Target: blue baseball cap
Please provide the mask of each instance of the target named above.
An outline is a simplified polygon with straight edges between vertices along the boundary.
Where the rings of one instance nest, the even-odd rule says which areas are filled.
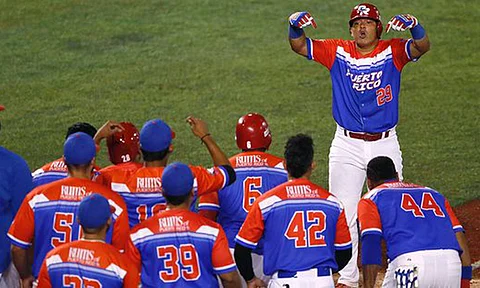
[[[144,150],[150,152],[157,152],[162,151],[166,149],[170,146],[173,139],[175,135],[169,126],[163,121],[159,119],[153,119],[145,123],[140,132],[140,147]]]
[[[89,228],[93,229],[101,227],[106,224],[106,223],[111,216],[111,209],[107,199],[101,195],[95,193],[83,198],[79,206],[78,215],[79,224],[85,228]]]
[[[66,163],[74,165],[78,165],[87,164],[95,157],[96,153],[96,147],[93,138],[89,135],[80,131],[69,136],[66,140],[64,144],[64,159]]]
[[[173,196],[184,196],[188,194],[192,191],[193,187],[194,177],[192,172],[190,168],[186,165],[182,163],[178,162],[174,162],[166,167],[162,175],[162,187],[164,195]]]

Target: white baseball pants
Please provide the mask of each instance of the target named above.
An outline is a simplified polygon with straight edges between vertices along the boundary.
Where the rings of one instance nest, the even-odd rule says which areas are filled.
[[[400,179],[403,179],[402,174],[402,155],[395,128],[390,130],[388,137],[375,141],[365,141],[361,139],[356,139],[345,136],[344,129],[337,125],[337,129],[331,145],[329,157],[329,191],[339,199],[343,204],[352,239],[352,257],[346,267],[340,271],[340,277],[338,282],[351,287],[358,287],[359,273],[357,262],[358,252],[357,206],[360,199],[365,182],[367,164],[373,158],[379,156],[387,156],[393,160]]]
[[[418,275],[418,287],[425,288],[456,288],[460,287],[461,277],[461,261],[457,250],[429,250],[427,251],[418,251],[404,254],[399,256],[389,263],[383,283],[383,288],[397,288],[397,283],[394,273],[397,268],[402,267],[417,267]]]
[[[304,271],[297,272],[294,278],[282,278],[278,277],[278,273],[274,273],[268,284],[268,288],[333,288],[335,285],[330,271],[330,275],[322,276],[318,276],[317,270],[316,268]]]

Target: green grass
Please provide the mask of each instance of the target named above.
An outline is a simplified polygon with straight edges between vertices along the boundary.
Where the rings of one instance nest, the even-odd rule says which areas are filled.
[[[313,179],[325,187],[328,181],[328,151],[335,127],[331,114],[331,86],[328,71],[320,65],[306,61],[292,52],[288,46],[286,18],[294,11],[308,10],[317,18],[318,30],[307,29],[308,35],[314,38],[348,38],[347,20],[355,1],[298,1],[277,0],[214,1],[184,0],[178,1],[112,0],[12,1],[0,0],[0,102],[9,109],[0,115],[3,126],[0,138],[0,144],[24,156],[32,169],[60,156],[66,127],[77,121],[87,121],[99,127],[108,119],[133,121],[139,128],[146,120],[158,117],[168,122],[177,133],[174,160],[209,165],[210,161],[206,150],[190,132],[183,119],[191,113],[208,121],[212,133],[228,154],[237,153],[234,141],[235,121],[243,114],[254,111],[264,114],[269,121],[274,134],[273,153],[281,155],[286,138],[301,131],[314,137],[318,167]],[[418,1],[410,3],[375,1],[383,15],[384,25],[393,14],[410,13],[416,15],[428,32],[432,42],[432,50],[417,63],[407,65],[403,72],[399,132],[404,159],[404,174],[407,180],[430,186],[446,194],[454,205],[480,196],[479,116],[480,102],[477,95],[480,52],[475,42],[480,38],[477,20],[480,9],[480,4],[473,1]],[[99,157],[100,165],[108,165],[104,148]],[[394,33],[383,38],[410,36]]]

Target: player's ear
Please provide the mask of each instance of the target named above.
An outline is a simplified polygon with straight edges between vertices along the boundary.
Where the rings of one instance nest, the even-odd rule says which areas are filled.
[[[316,169],[317,165],[318,164],[314,161],[312,161],[311,168],[312,171]]]
[[[173,153],[174,150],[174,146],[171,144],[169,147],[168,153]]]

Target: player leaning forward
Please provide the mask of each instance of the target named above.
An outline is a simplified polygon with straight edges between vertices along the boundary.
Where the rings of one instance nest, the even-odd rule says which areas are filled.
[[[302,28],[311,25],[316,27],[315,21],[308,12],[298,12],[291,15],[289,19],[290,28],[289,37],[292,50],[297,53],[321,64],[330,70],[333,94],[332,109],[334,119],[338,126],[331,146],[329,158],[329,190],[343,202],[351,233],[354,253],[351,261],[340,273],[339,283],[346,286],[357,287],[359,275],[356,263],[357,255],[358,232],[356,225],[357,204],[360,198],[366,175],[366,167],[369,160],[376,156],[386,155],[393,159],[397,171],[402,179],[402,157],[395,130],[398,120],[398,111],[401,71],[408,62],[415,61],[430,49],[430,43],[425,31],[414,16],[407,14],[395,16],[388,22],[386,32],[390,30],[403,31],[409,28],[413,39],[396,38],[387,40],[380,40],[382,32],[382,24],[379,11],[373,4],[363,3],[354,7],[350,15],[349,28],[353,40],[331,39],[311,39],[306,37]]]

